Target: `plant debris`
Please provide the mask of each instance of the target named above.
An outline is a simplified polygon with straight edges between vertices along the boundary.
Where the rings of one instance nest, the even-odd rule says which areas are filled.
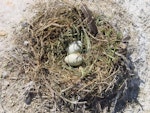
[[[122,41],[122,35],[118,32],[100,15],[94,14],[89,10],[85,4],[83,4],[79,7],[80,6],[74,6],[65,3],[61,3],[61,5],[55,5],[55,7],[51,7],[48,9],[43,9],[28,23],[28,27],[26,29],[22,29],[23,35],[21,40],[17,39],[17,42],[22,45],[22,52],[23,56],[26,55],[29,57],[24,57],[24,67],[23,65],[24,72],[28,78],[27,81],[34,81],[36,85],[39,93],[40,91],[44,97],[49,100],[52,105],[49,109],[57,111],[65,111],[69,112],[74,111],[78,111],[78,108],[85,106],[87,107],[85,108],[91,110],[89,106],[92,104],[91,99],[96,97],[103,100],[111,96],[118,98],[120,97],[120,93],[117,92],[123,92],[128,77],[130,77],[130,63],[126,57],[126,45]],[[63,61],[68,54],[67,49],[69,45],[75,41],[81,41],[83,46],[82,47],[81,55],[83,56],[83,61],[81,65],[73,67],[68,65]],[[23,45],[25,41],[29,43],[25,46]],[[104,104],[100,105],[103,110]],[[65,105],[66,109],[61,107]]]

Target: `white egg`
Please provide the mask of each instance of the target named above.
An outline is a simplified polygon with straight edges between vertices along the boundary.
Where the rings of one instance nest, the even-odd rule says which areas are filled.
[[[76,53],[77,52],[81,52],[82,46],[82,42],[80,41],[75,41],[69,45],[68,50],[68,54]]]
[[[77,53],[73,53],[65,57],[65,62],[71,66],[77,66],[81,65],[81,64],[83,60],[82,56],[80,55],[82,54]]]

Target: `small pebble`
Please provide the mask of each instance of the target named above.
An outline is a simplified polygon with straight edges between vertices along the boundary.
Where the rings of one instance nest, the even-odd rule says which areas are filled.
[[[120,43],[119,46],[120,48],[125,49],[127,48],[127,44],[123,43]]]
[[[1,30],[0,31],[0,36],[6,36],[7,34],[5,31]]]
[[[29,45],[29,41],[24,41],[24,45],[27,46]]]
[[[3,71],[2,74],[2,78],[6,78],[8,76],[8,72],[7,71]]]
[[[28,25],[28,23],[26,22],[22,22],[21,25],[23,28],[27,27]]]

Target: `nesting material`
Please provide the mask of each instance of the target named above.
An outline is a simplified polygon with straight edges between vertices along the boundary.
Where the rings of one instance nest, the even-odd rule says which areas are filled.
[[[57,104],[62,100],[67,103],[76,104],[83,104],[91,102],[89,98],[95,97],[104,98],[104,94],[105,95],[109,96],[110,92],[116,91],[121,89],[123,85],[124,81],[117,82],[119,78],[123,78],[125,74],[124,71],[126,68],[122,60],[121,56],[119,44],[121,43],[121,35],[116,31],[113,28],[104,18],[103,16],[96,14],[92,14],[92,12],[88,9],[86,5],[81,6],[81,8],[64,3],[59,4],[52,6],[48,9],[44,9],[39,12],[29,24],[28,29],[25,33],[23,41],[29,42],[28,45],[24,48],[25,52],[23,52],[29,55],[29,59],[25,68],[26,75],[28,75],[28,80],[33,80],[41,88],[37,91],[41,91],[53,104],[54,102]],[[90,12],[90,13],[85,12],[87,11]]]

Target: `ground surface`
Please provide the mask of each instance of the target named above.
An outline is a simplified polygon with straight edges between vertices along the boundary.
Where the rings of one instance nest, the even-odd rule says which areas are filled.
[[[134,64],[136,71],[140,77],[141,80],[139,97],[138,99],[140,104],[142,105],[143,109],[138,105],[134,107],[131,105],[127,106],[125,113],[150,113],[150,91],[149,93],[150,85],[150,48],[149,50],[150,44],[150,5],[149,0],[104,0],[85,0],[89,7],[94,11],[105,15],[110,18],[112,25],[119,29],[123,32],[124,36],[130,35],[131,37],[129,44],[129,50],[132,50],[131,58]],[[19,23],[25,21],[26,18],[31,18],[36,11],[28,12],[28,7],[36,2],[32,0],[12,0],[14,1],[8,0],[0,0],[0,72],[1,76],[0,83],[1,88],[0,92],[1,96],[0,101],[1,102],[0,111],[2,113],[32,113],[37,110],[32,111],[37,106],[27,106],[23,101],[25,89],[28,85],[32,85],[32,83],[28,84],[24,84],[23,79],[18,79],[17,71],[12,73],[11,70],[6,70],[5,67],[8,60],[9,56],[16,57],[11,54],[15,47],[13,40],[13,33],[16,28],[19,29]],[[68,2],[72,2],[74,0],[63,0]],[[79,3],[79,0],[76,1]]]

